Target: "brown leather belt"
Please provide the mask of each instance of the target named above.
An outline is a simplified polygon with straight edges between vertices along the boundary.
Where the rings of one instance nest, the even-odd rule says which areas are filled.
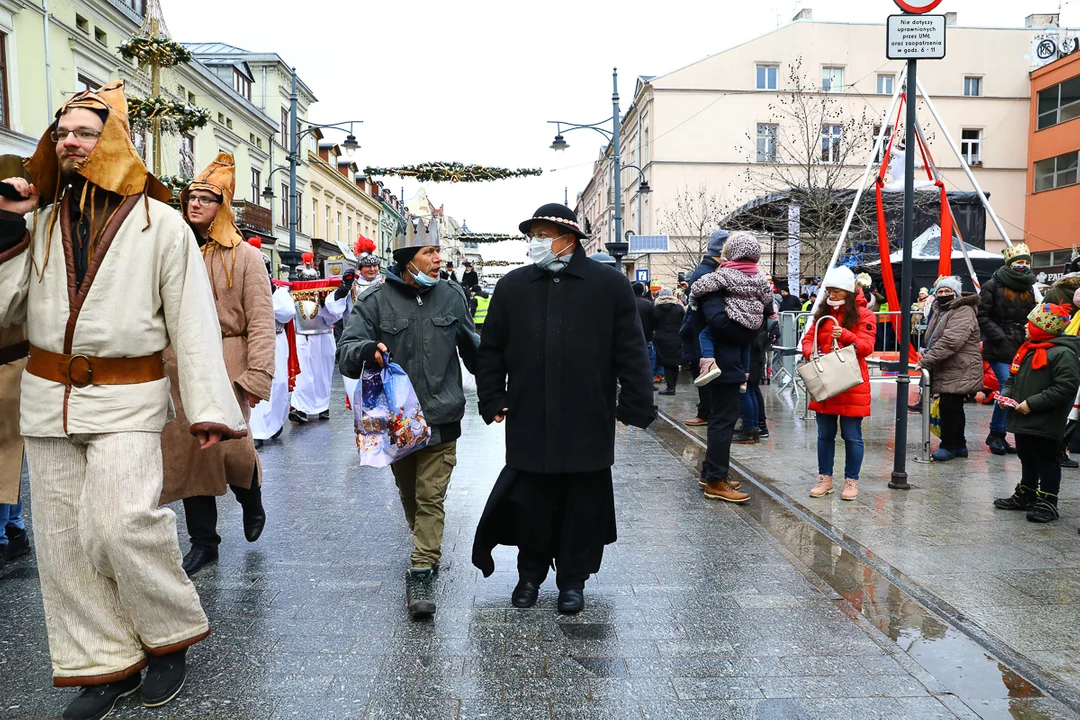
[[[93,385],[124,385],[145,383],[159,380],[165,377],[163,354],[159,352],[147,356],[131,358],[112,358],[96,357],[79,354],[70,355],[50,352],[31,345],[27,371],[31,374],[46,380],[77,388]]]
[[[14,362],[28,356],[30,345],[29,341],[23,341],[1,348],[0,349],[0,366]]]

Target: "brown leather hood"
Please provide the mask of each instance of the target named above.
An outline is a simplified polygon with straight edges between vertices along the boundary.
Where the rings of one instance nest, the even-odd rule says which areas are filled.
[[[162,202],[169,202],[172,193],[149,172],[132,143],[128,117],[128,110],[123,81],[114,81],[97,90],[77,93],[57,111],[56,119],[44,132],[33,156],[24,162],[27,174],[33,182],[46,203],[52,203],[58,194],[59,176],[59,162],[56,152],[56,144],[50,137],[60,117],[72,108],[85,108],[108,112],[102,133],[96,145],[79,170],[79,174],[94,186],[121,196],[130,196],[145,193]]]
[[[187,199],[192,190],[200,189],[222,196],[223,201],[218,209],[209,231],[209,238],[224,248],[233,248],[243,242],[243,237],[235,223],[235,217],[231,206],[235,191],[235,162],[232,154],[220,152],[213,162],[196,177],[180,194],[181,206],[185,219],[187,219]]]

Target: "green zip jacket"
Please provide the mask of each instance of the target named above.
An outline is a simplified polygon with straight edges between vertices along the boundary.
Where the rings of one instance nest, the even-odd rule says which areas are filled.
[[[1027,402],[1031,411],[1027,416],[1013,409],[1008,413],[1007,430],[1015,434],[1034,435],[1060,441],[1063,437],[1067,421],[1080,384],[1080,338],[1064,335],[1049,341],[1055,346],[1047,349],[1047,366],[1037,370],[1031,368],[1035,352],[1029,352],[1022,362],[1018,373],[1010,376],[1002,390],[1002,394],[1019,402]]]

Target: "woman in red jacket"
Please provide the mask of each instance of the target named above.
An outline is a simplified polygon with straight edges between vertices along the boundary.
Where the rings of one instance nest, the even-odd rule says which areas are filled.
[[[833,470],[835,454],[835,441],[838,424],[845,446],[845,484],[840,498],[849,501],[855,500],[858,492],[858,479],[864,455],[864,447],[861,426],[863,418],[870,415],[870,382],[865,358],[873,352],[876,338],[875,316],[866,306],[864,294],[855,292],[855,276],[846,266],[829,269],[822,283],[827,293],[826,301],[821,304],[813,320],[824,318],[816,332],[812,330],[803,339],[803,356],[809,360],[816,340],[821,354],[831,352],[834,342],[840,347],[855,346],[864,381],[850,390],[821,402],[812,401],[809,408],[817,413],[818,438],[817,445],[819,475],[816,486],[810,491],[810,497],[819,498],[833,492]]]

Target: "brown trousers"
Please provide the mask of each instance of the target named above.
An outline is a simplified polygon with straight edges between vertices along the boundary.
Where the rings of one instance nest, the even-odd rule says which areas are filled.
[[[445,519],[444,502],[453,469],[457,465],[455,440],[419,450],[392,464],[391,469],[394,475],[407,522],[414,535],[414,548],[411,557],[413,567],[431,567],[440,561]]]

